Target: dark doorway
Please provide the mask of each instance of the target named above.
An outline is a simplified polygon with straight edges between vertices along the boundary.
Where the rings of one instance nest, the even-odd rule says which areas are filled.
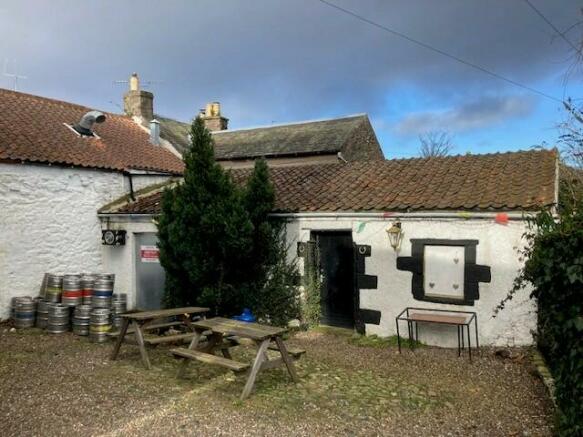
[[[319,268],[323,279],[321,293],[321,323],[326,325],[349,328],[354,328],[355,299],[354,276],[354,256],[352,236],[350,231],[329,231],[325,232],[318,232],[314,234],[318,249]]]

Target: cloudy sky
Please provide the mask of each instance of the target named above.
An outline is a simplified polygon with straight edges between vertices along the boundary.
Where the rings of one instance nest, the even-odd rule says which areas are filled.
[[[207,101],[219,100],[232,128],[368,113],[387,157],[406,157],[418,155],[418,135],[429,130],[448,130],[454,135],[455,153],[478,153],[529,148],[544,141],[552,144],[556,138],[555,124],[562,118],[560,103],[550,98],[583,98],[583,77],[580,70],[573,69],[573,55],[568,44],[522,0],[328,0],[363,17],[543,93],[545,97],[493,77],[368,24],[316,0],[176,0],[158,1],[0,0],[0,61],[7,61],[7,71],[28,77],[17,84],[20,91],[74,102],[119,113],[125,86],[112,83],[138,71],[143,81],[157,81],[148,88],[155,94],[155,112],[188,122]],[[582,36],[582,0],[529,0],[560,30],[569,30],[566,36],[576,43]],[[13,79],[0,74],[0,87],[13,88]]]

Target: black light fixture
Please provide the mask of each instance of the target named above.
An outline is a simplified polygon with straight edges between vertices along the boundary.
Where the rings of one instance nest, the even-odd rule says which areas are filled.
[[[393,223],[391,227],[386,230],[388,235],[390,244],[393,249],[396,250],[399,248],[401,242],[402,236],[402,231],[401,222],[398,221]]]
[[[126,230],[116,230],[106,229],[102,231],[102,244],[105,245],[115,246],[120,245],[125,245],[126,239]]]

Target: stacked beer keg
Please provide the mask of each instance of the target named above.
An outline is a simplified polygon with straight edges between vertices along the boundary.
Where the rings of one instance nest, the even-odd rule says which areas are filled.
[[[122,319],[120,315],[127,312],[127,294],[123,293],[119,293],[112,296],[112,325],[114,328],[121,329]]]
[[[63,276],[55,274],[47,274],[47,281],[45,293],[45,301],[50,302],[56,303],[60,302],[61,298],[63,283]]]
[[[73,320],[73,333],[80,336],[89,336],[90,317],[91,311],[91,306],[86,304],[82,304],[75,307]]]
[[[50,303],[42,299],[38,299],[37,304],[36,327],[42,329],[46,329],[48,325],[48,312]]]
[[[47,331],[52,334],[62,334],[69,331],[70,318],[70,314],[69,307],[65,305],[58,303],[50,303],[48,309],[48,318]]]
[[[94,283],[96,279],[96,276],[91,274],[85,274],[81,276],[81,285],[83,301],[83,304],[91,304],[91,299],[93,292]]]
[[[20,329],[33,327],[35,323],[35,318],[36,302],[30,297],[18,297],[13,300],[14,310],[14,323],[16,328]]]
[[[81,281],[79,275],[66,275],[63,277],[62,288],[61,303],[66,306],[73,307],[82,304],[83,300],[81,286]]]
[[[119,328],[121,324],[121,314],[127,311],[127,294],[121,294],[113,295],[115,275],[111,274],[69,274],[63,275],[46,273],[40,296],[34,299],[30,297],[18,297],[12,299],[12,317],[16,328],[25,328],[35,326],[35,318],[37,328],[45,329],[51,334],[61,334],[72,330],[76,335],[87,336],[94,342],[103,342],[107,340],[109,332],[113,326]]]

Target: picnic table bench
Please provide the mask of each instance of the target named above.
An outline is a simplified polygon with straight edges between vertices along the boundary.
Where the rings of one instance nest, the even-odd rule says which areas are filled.
[[[181,341],[192,338],[195,334],[191,325],[191,319],[193,315],[202,315],[210,310],[208,308],[198,307],[185,307],[179,308],[138,312],[121,314],[122,319],[122,325],[117,337],[116,342],[111,355],[111,360],[116,360],[125,337],[132,332],[139,347],[142,360],[146,368],[150,370],[151,366],[145,345],[149,343],[153,345],[166,342]],[[168,326],[169,323],[173,326],[182,325],[191,331],[190,333],[147,338],[143,337],[145,331],[162,327]],[[168,318],[170,317],[178,317],[178,323],[172,322],[165,322],[160,323],[159,320]],[[128,329],[131,322],[131,330]]]
[[[398,346],[399,353],[401,353],[401,342],[399,328],[399,321],[406,321],[408,326],[408,332],[410,343],[412,349],[414,342],[419,340],[419,323],[427,323],[457,326],[458,356],[461,356],[461,350],[465,348],[465,341],[464,328],[467,329],[468,349],[470,363],[472,358],[471,347],[471,343],[470,326],[473,321],[475,330],[476,349],[479,353],[479,342],[478,335],[477,316],[475,312],[450,310],[427,308],[422,308],[406,307],[396,318],[396,323]]]
[[[248,397],[252,390],[257,376],[260,371],[285,365],[288,372],[295,383],[298,379],[293,362],[306,352],[298,349],[289,352],[281,336],[288,331],[287,329],[255,323],[250,323],[218,317],[210,319],[195,321],[191,323],[194,330],[194,336],[188,348],[177,348],[170,350],[173,355],[183,360],[180,367],[178,376],[182,378],[190,360],[196,360],[208,364],[218,365],[238,373],[243,372],[250,369],[245,386],[241,395],[242,400]],[[251,340],[257,347],[257,352],[252,365],[233,360],[228,347],[224,347],[225,342],[234,346],[242,343],[246,339]],[[270,359],[267,354],[268,349],[280,352],[280,357]],[[200,341],[205,335],[208,341],[202,347]],[[215,355],[215,351],[221,350],[223,357]]]

